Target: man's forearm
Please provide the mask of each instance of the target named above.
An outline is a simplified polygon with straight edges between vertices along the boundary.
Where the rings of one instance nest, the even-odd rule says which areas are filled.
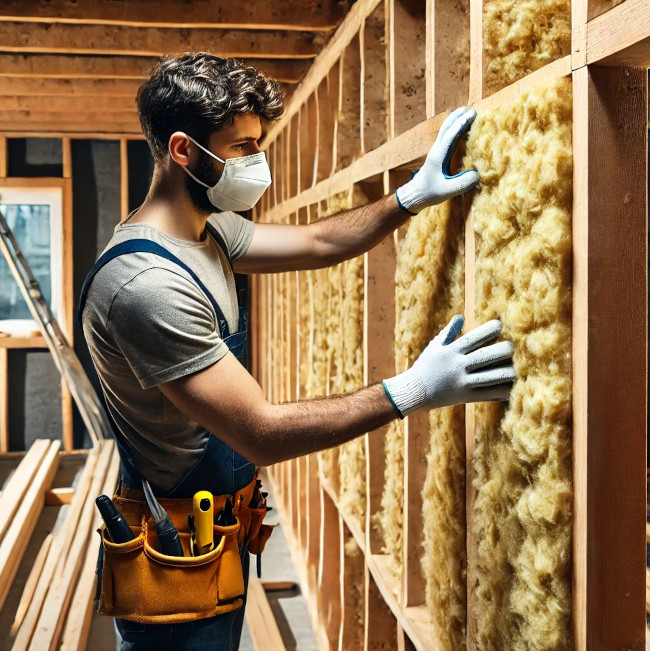
[[[412,215],[400,207],[393,193],[376,201],[358,208],[350,209],[323,219],[313,224],[313,228],[316,229],[315,245],[317,257],[331,265],[358,256],[372,248],[411,217]]]
[[[338,445],[384,425],[398,416],[380,383],[349,394],[278,405],[269,405],[251,422],[251,414],[242,414],[241,426],[248,430],[248,439],[254,439],[257,461],[261,465],[268,465]]]

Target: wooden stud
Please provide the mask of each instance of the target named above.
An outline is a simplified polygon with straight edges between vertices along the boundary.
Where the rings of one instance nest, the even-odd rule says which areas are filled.
[[[647,193],[646,176],[638,171],[647,169],[647,70],[635,68],[582,67],[573,76],[574,119],[573,292],[573,410],[574,556],[573,615],[576,649],[607,648],[643,648],[645,633],[645,604],[646,438],[647,362]],[[624,318],[625,338],[631,345],[620,347],[621,314]]]
[[[129,212],[129,181],[128,158],[128,140],[125,138],[121,138],[120,141],[120,221],[126,218]]]
[[[473,105],[480,101],[483,97],[483,46],[482,31],[483,9],[483,0],[470,0],[470,65],[469,88],[469,104]]]
[[[339,116],[337,138],[337,152],[336,171],[346,168],[361,155],[360,136],[361,102],[360,65],[359,37],[355,36],[341,58],[339,84]]]
[[[0,452],[4,453],[8,451],[10,438],[9,435],[9,356],[7,347],[0,347]],[[2,338],[1,341],[7,338]]]
[[[0,178],[6,178],[7,176],[8,161],[7,158],[7,139],[5,135],[0,135]]]

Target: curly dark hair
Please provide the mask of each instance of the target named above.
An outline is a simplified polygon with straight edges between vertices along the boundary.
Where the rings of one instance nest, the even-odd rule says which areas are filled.
[[[264,119],[270,121],[279,118],[283,112],[283,98],[278,83],[260,73],[254,68],[232,58],[222,58],[207,52],[162,57],[153,69],[149,79],[139,88],[137,96],[138,112],[143,132],[149,144],[155,161],[160,162],[167,154],[169,138],[177,130],[184,131],[205,146],[211,133],[231,124],[235,115],[252,112]]]

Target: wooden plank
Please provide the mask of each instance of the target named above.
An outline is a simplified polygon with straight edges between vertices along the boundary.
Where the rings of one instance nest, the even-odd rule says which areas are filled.
[[[134,101],[141,81],[137,79],[56,79],[32,77],[26,78],[9,77],[0,74],[0,96],[7,97],[45,96],[62,98],[100,97],[104,100],[112,101],[120,98],[124,101],[132,102],[131,106],[134,107]],[[119,106],[119,102],[114,102],[113,106]]]
[[[175,28],[116,26],[110,29],[102,25],[48,23],[32,23],[12,21],[0,21],[0,51],[21,53],[85,54],[159,57],[165,55],[216,50],[217,55],[225,57],[246,58],[312,59],[318,54],[319,48],[316,43],[321,38],[307,31],[286,31],[276,30],[253,33],[248,29],[226,28]]]
[[[265,146],[274,141],[293,116],[305,102],[308,96],[314,92],[319,84],[325,77],[358,33],[365,18],[372,13],[381,0],[357,0],[327,45],[314,61],[303,81],[298,87],[285,111],[284,115],[267,133],[264,142]]]
[[[27,54],[23,55],[7,53],[0,55],[0,68],[3,76],[27,78],[102,79],[145,79],[158,59],[154,57],[132,56],[68,55],[42,54]],[[280,82],[297,83],[309,67],[311,60],[246,59],[251,65]]]
[[[6,136],[0,134],[0,178],[5,178],[7,175],[7,168],[8,164],[7,155],[7,147]]]
[[[573,395],[574,565],[573,614],[576,649],[643,647],[645,630],[644,584],[646,503],[647,297],[647,191],[645,171],[647,160],[647,70],[583,67],[573,74],[574,101],[573,311]],[[619,346],[621,315],[625,315],[625,338],[631,345]]]
[[[40,112],[47,112],[79,113],[88,111],[90,105],[89,96],[75,95],[21,95],[15,93],[11,95],[2,95],[0,102],[2,110]],[[135,102],[135,95],[131,96],[104,97],[101,101],[101,106],[108,114],[123,113],[125,118],[136,117],[137,113]],[[63,80],[47,80],[55,83]],[[39,81],[34,79],[20,81]]]
[[[285,646],[272,610],[270,606],[263,586],[258,577],[251,573],[248,584],[248,594],[246,608],[246,620],[255,649],[274,651],[285,650]]]
[[[320,618],[324,625],[329,642],[332,647],[338,647],[341,618],[340,580],[341,556],[338,512],[334,503],[327,493],[321,488],[320,492],[321,506],[320,557],[318,581],[317,602]]]
[[[45,506],[56,506],[69,505],[74,497],[75,491],[73,487],[61,487],[48,490],[45,494]]]
[[[98,539],[95,535],[95,530],[101,525],[101,517],[95,509],[93,519],[90,529],[89,541],[78,582],[70,606],[69,611],[61,637],[60,650],[65,651],[75,651],[86,648],[93,614],[93,604],[96,580],[96,567],[99,543]],[[101,493],[111,496],[114,492],[118,481],[120,467],[120,459],[119,454],[115,445]]]
[[[360,81],[363,92],[361,100],[361,109],[364,115],[360,125],[362,132],[362,152],[373,150],[385,143],[389,138],[389,96],[387,83],[388,75],[386,56],[386,20],[384,3],[380,3],[366,19],[360,33],[363,37],[363,47],[361,51],[361,59],[363,63],[360,72]],[[417,51],[413,51],[413,58],[417,60]],[[415,43],[411,43],[411,49],[415,50]],[[405,109],[407,105],[403,104],[400,108]]]
[[[475,104],[483,98],[483,50],[482,29],[483,7],[483,0],[470,0],[470,65],[469,88],[469,104]]]
[[[60,441],[54,441],[49,444],[48,450],[18,508],[0,544],[0,610],[4,603],[27,546],[25,542],[30,539],[44,503],[44,493],[50,486],[58,467],[58,453],[60,446]]]
[[[427,411],[419,411],[408,416],[404,423],[404,509],[403,532],[403,566],[401,601],[401,607],[419,606],[425,602],[425,579],[422,572],[421,563],[423,537],[422,526],[422,491],[426,478],[426,456],[430,447],[429,418]]]
[[[317,92],[318,100],[318,142],[317,146],[318,168],[316,183],[326,179],[332,174],[336,158],[337,124],[337,109],[339,101],[339,62],[336,62],[331,70],[318,86]]]
[[[141,133],[125,134],[124,132],[106,131],[79,131],[76,129],[63,131],[60,125],[49,125],[51,128],[47,131],[39,131],[34,129],[34,125],[30,125],[30,128],[24,129],[12,130],[14,125],[4,125],[4,132],[13,138],[37,138],[66,137],[72,139],[88,139],[90,138],[100,140],[118,140],[126,134],[130,140],[144,140],[144,135]]]
[[[102,111],[96,105],[92,111],[87,110],[74,115],[67,112],[62,112],[51,110],[40,111],[36,110],[15,110],[0,108],[0,123],[8,124],[14,123],[18,129],[32,123],[44,122],[57,123],[77,123],[80,129],[88,125],[110,123],[120,124],[120,128],[133,131],[140,128],[136,112],[122,112],[110,113]]]
[[[40,467],[45,460],[52,441],[41,439],[36,439],[5,485],[0,501],[0,541],[12,522],[15,514],[24,500],[26,494]]]
[[[572,45],[571,50],[572,64],[573,71],[587,64],[587,59],[587,20],[589,0],[572,0],[571,5],[572,35]]]
[[[227,0],[194,0],[190,3],[180,3],[176,0],[140,0],[136,3],[107,3],[103,0],[85,0],[80,4],[72,0],[50,0],[46,3],[36,5],[15,0],[9,0],[0,4],[0,20],[18,20],[28,22],[143,26],[199,28],[215,27],[236,29],[267,30],[328,31],[337,26],[345,15],[347,8],[346,3],[317,0],[302,0],[297,4],[292,0],[274,0],[273,4],[252,4],[232,2]]]
[[[24,587],[14,620],[10,633],[10,637],[14,637],[21,625],[37,586],[40,575],[45,563],[53,537],[53,533],[49,533],[46,537],[38,553]]]
[[[9,391],[8,347],[0,347],[0,452],[7,452],[9,448]],[[1,337],[0,342],[1,342],[10,337]],[[3,521],[0,517],[0,523]]]
[[[20,120],[0,120],[0,131],[4,132],[11,137],[23,137],[18,132],[28,132],[37,133],[42,136],[69,135],[73,132],[82,134],[85,128],[85,138],[94,138],[96,133],[119,134],[118,138],[122,136],[141,133],[139,125],[135,122],[131,123],[119,122],[90,122],[86,125],[81,124],[72,117],[56,121],[41,120],[37,114],[33,117],[24,118]]]
[[[73,237],[72,233],[73,225],[73,210],[71,156],[69,138],[61,145],[65,152],[64,157],[64,175],[68,174],[63,183],[62,246],[61,272],[62,284],[61,310],[59,320],[60,326],[69,345],[74,346],[74,313],[75,301],[73,281]],[[61,381],[62,426],[62,435],[65,450],[70,451],[74,446],[74,421],[72,396],[66,381],[62,376]]]
[[[68,137],[62,137],[62,156],[63,178],[68,179],[72,179],[72,164],[71,143],[71,139]]]
[[[125,138],[121,138],[120,141],[120,215],[121,220],[125,219],[129,212],[128,158],[128,140]]]
[[[626,0],[615,8],[589,22],[587,26],[587,43],[586,64],[598,63],[604,65],[650,67],[650,4],[645,0]]]
[[[47,348],[47,345],[41,335],[28,337],[16,337],[12,336],[6,337],[0,337],[0,350],[5,349],[18,349],[41,348]],[[35,324],[35,329],[37,329]]]
[[[397,645],[397,623],[390,609],[384,600],[366,562],[364,566],[364,606],[365,610],[364,623],[364,651],[368,651],[376,649],[395,649]]]
[[[54,536],[35,590],[14,641],[14,649],[27,649],[38,621],[39,616],[51,582],[57,570],[64,562],[76,529],[83,504],[86,499],[98,456],[97,452],[92,450],[88,456],[82,473],[77,484],[75,494],[65,519],[60,528],[54,532]]]
[[[93,497],[99,494],[103,488],[112,458],[117,455],[115,443],[111,440],[103,443],[102,447],[89,490],[90,499],[85,500],[70,547],[65,559],[65,564],[60,564],[50,586],[29,648],[34,651],[53,650],[58,648],[59,638],[63,629],[64,619],[73,596],[73,590],[80,572],[85,550],[93,533],[92,525],[97,522],[97,512]]]
[[[338,118],[336,171],[346,168],[361,156],[360,125],[362,96],[361,92],[360,73],[361,68],[360,51],[358,36],[355,36],[341,58],[339,84],[339,105]]]
[[[453,110],[457,107],[467,104],[470,93],[470,75],[465,67],[463,55],[469,56],[471,61],[471,43],[476,34],[470,34],[470,1],[466,0],[451,3],[444,0],[433,0],[433,31],[431,44],[433,63],[433,79],[434,87],[431,93],[432,110],[431,115]],[[482,75],[482,62],[481,69],[476,69],[474,73]],[[465,52],[460,50],[460,43],[464,44]],[[476,86],[480,85],[477,77]],[[473,54],[478,57],[478,51]]]

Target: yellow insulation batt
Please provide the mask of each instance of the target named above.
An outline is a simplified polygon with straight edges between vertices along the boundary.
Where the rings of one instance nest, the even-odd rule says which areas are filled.
[[[342,301],[341,305],[342,317],[342,368],[340,393],[354,392],[363,386],[363,314],[364,282],[364,257],[357,257],[342,264]],[[339,496],[341,508],[361,519],[365,517],[366,495],[366,461],[364,436],[361,436],[339,447]]]
[[[430,438],[430,449],[427,456],[427,474],[422,493],[423,503],[423,545],[422,568],[426,583],[426,602],[436,630],[436,637],[443,651],[455,651],[465,648],[466,622],[466,552],[465,481],[465,408],[460,406],[431,410],[429,414]],[[431,334],[436,335],[455,314],[464,314],[464,218],[461,201],[455,199],[440,206],[435,210],[435,219],[417,225],[423,229],[421,237],[426,239],[428,247],[418,263],[429,270],[429,292],[422,297],[418,303],[429,324]],[[417,274],[421,277],[424,272],[422,268]],[[431,230],[432,221],[436,227]]]
[[[429,342],[446,324],[447,316],[462,312],[462,220],[457,216],[452,216],[451,203],[446,203],[423,211],[410,220],[406,234],[398,248],[395,281],[396,324],[395,329],[395,350],[396,372],[401,372],[410,366]],[[383,534],[385,551],[393,557],[395,569],[399,569],[402,562],[402,537],[404,480],[403,471],[404,431],[401,422],[394,421],[386,433],[386,447],[385,488],[382,497],[382,508],[378,518]],[[447,428],[433,434],[437,443],[445,447],[449,456],[454,456],[449,448],[453,438]],[[431,499],[436,493],[434,474],[428,482],[425,497],[427,518],[433,514],[430,508]],[[455,475],[459,462],[462,467],[464,461],[453,458],[453,471],[446,467],[444,471]],[[463,553],[464,545],[460,545],[453,563],[458,563],[458,555]],[[427,571],[433,569],[429,562],[425,561]],[[464,492],[462,486],[449,489]],[[430,594],[437,592],[432,588]]]
[[[504,87],[551,62],[569,54],[571,49],[571,9],[570,0],[483,0],[483,33],[486,91],[492,92]]]
[[[475,583],[477,640],[478,649],[571,649],[571,528],[572,524],[571,437],[571,312],[572,97],[570,80],[564,79],[529,92],[509,105],[479,115],[470,133],[465,164],[477,167],[482,183],[472,205],[476,235],[475,291],[477,324],[498,316],[504,322],[504,336],[512,339],[515,346],[514,362],[520,379],[514,385],[507,409],[498,405],[477,405],[473,464],[477,493],[471,525],[477,550]]]

